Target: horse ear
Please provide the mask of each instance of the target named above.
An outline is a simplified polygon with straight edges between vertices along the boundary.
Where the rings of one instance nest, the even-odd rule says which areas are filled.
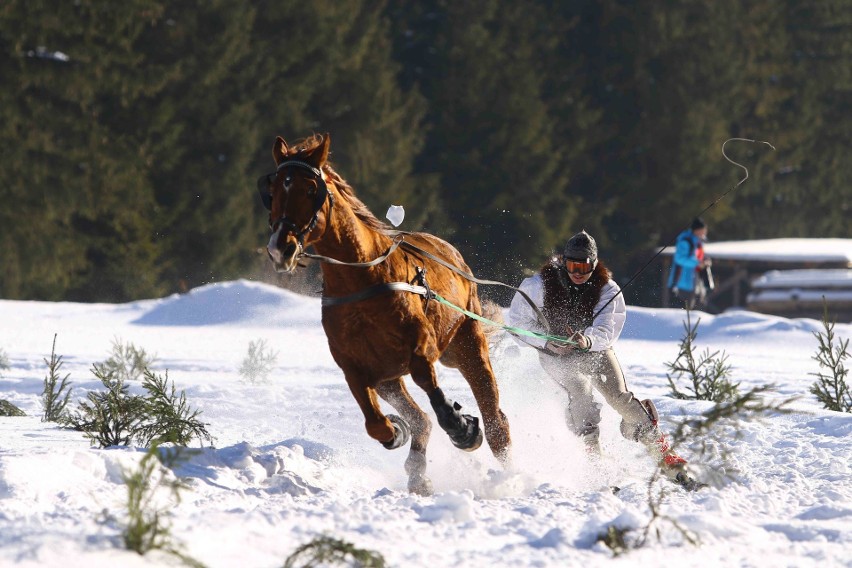
[[[325,165],[328,159],[330,148],[330,135],[327,133],[322,136],[322,142],[307,156],[307,160],[312,163],[313,167],[321,168]]]
[[[277,164],[281,162],[287,154],[289,152],[289,148],[286,142],[282,137],[278,136],[274,144],[273,149],[273,157],[276,163]]]

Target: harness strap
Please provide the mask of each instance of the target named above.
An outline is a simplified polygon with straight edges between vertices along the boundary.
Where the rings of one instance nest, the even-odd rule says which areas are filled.
[[[536,332],[498,323],[454,304],[426,287],[414,285],[403,282],[389,282],[376,284],[351,295],[340,297],[334,297],[322,296],[321,301],[322,307],[330,307],[360,301],[375,296],[391,292],[401,291],[414,293],[426,297],[427,301],[433,298],[440,303],[457,311],[468,317],[493,326],[501,328],[513,334],[572,344],[576,343],[567,337]],[[531,345],[530,346],[542,351],[547,351]]]
[[[429,293],[425,287],[413,285],[405,282],[386,282],[373,285],[351,295],[340,297],[321,296],[321,307],[330,307],[360,301],[375,296],[391,292],[402,291],[415,293],[424,296],[428,299]]]
[[[520,289],[498,281],[480,279],[459,269],[451,264],[421,248],[406,241],[400,243],[405,248],[413,250],[451,270],[468,280],[479,284],[488,285],[499,285],[513,290],[520,294],[534,310],[539,320],[544,326],[549,335],[551,331],[547,320],[529,296]]]
[[[426,274],[426,269],[419,266],[415,267],[416,271],[416,275],[412,281],[413,282],[417,282],[425,288],[426,292],[424,310],[424,312],[428,312],[429,301],[435,296],[431,289],[425,276]]]
[[[406,232],[399,232],[394,236],[392,246],[382,255],[370,261],[353,263],[341,261],[330,257],[303,252],[301,256],[337,265],[357,267],[370,267],[381,263],[386,259],[400,246],[418,253],[453,271],[469,281],[485,285],[499,285],[513,290],[520,294],[533,309],[546,329],[546,333],[540,333],[497,323],[453,304],[425,286],[418,286],[403,282],[390,282],[376,284],[358,292],[344,297],[336,297],[322,296],[322,307],[336,306],[363,300],[376,295],[398,291],[406,291],[423,295],[428,300],[432,298],[472,318],[506,330],[513,334],[574,344],[573,341],[566,337],[551,334],[549,323],[528,294],[516,287],[497,281],[480,279],[459,269],[455,266],[404,239]]]

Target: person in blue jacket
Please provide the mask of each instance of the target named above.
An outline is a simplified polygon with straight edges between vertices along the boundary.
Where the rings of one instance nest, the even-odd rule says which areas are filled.
[[[707,290],[702,273],[711,265],[710,258],[705,258],[703,245],[707,237],[707,225],[699,216],[692,221],[690,228],[679,234],[676,240],[675,252],[668,282],[668,286],[671,290],[674,297],[681,303],[682,307],[691,310],[705,302]]]

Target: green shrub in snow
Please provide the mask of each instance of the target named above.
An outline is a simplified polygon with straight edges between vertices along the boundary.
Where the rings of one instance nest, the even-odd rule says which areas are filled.
[[[697,358],[694,352],[694,343],[701,318],[692,326],[690,318],[691,311],[687,310],[687,319],[684,323],[685,334],[681,341],[677,358],[672,362],[666,364],[669,370],[666,376],[674,398],[686,400],[706,400],[716,402],[730,401],[737,397],[739,383],[733,383],[728,378],[733,367],[727,363],[728,356],[723,352],[716,351],[712,353],[707,349]],[[685,383],[684,391],[678,388],[679,383]]]
[[[21,410],[13,404],[4,399],[0,399],[0,416],[15,417],[22,416],[26,416],[26,413]]]
[[[317,566],[331,566],[335,565],[348,566],[357,566],[363,568],[382,568],[386,566],[383,556],[376,552],[358,548],[346,541],[326,536],[321,536],[297,548],[285,561],[284,568],[305,568]]]
[[[844,361],[849,358],[848,346],[850,339],[835,341],[834,325],[835,321],[830,321],[826,301],[823,297],[824,311],[822,321],[824,332],[813,332],[819,343],[817,354],[813,358],[825,372],[810,373],[819,379],[810,387],[810,392],[815,395],[824,408],[829,410],[852,413],[852,394],[846,381],[848,370],[845,366]]]
[[[105,371],[114,375],[123,382],[138,380],[144,374],[145,370],[150,368],[156,360],[155,355],[149,355],[143,348],[138,348],[132,343],[129,342],[126,344],[117,338],[112,341],[112,351],[110,357],[101,364]]]
[[[10,368],[10,362],[7,355],[4,350],[0,347],[0,371],[7,370]],[[0,373],[0,376],[2,376],[2,373]]]
[[[266,341],[262,339],[249,342],[248,352],[239,369],[239,373],[243,380],[253,384],[266,382],[277,360],[278,352],[274,352],[268,348]]]
[[[71,388],[68,381],[69,373],[60,378],[60,370],[63,364],[61,355],[57,356],[55,352],[55,348],[57,335],[55,333],[52,348],[50,360],[45,358],[44,361],[48,368],[48,374],[45,378],[42,395],[43,422],[63,422],[66,407],[69,401]]]
[[[187,487],[180,478],[175,477],[170,470],[186,459],[186,450],[181,448],[160,449],[156,443],[146,453],[135,470],[122,469],[122,478],[127,487],[127,513],[122,532],[122,537],[125,548],[141,555],[154,551],[160,551],[176,557],[186,565],[200,567],[204,565],[189,557],[174,540],[169,522],[170,508],[180,503],[180,493]],[[163,503],[162,495],[165,491],[170,495],[170,501],[167,505]]]
[[[194,440],[213,442],[213,438],[206,429],[207,425],[199,420],[200,411],[191,408],[186,401],[185,393],[176,394],[174,385],[169,385],[167,376],[161,377],[147,370],[142,371],[145,377],[142,386],[147,395],[131,394],[128,384],[102,364],[94,364],[91,371],[100,380],[105,390],[88,392],[86,401],[80,402],[76,412],[67,416],[63,421],[65,425],[83,432],[93,445],[104,447],[136,444],[146,447],[151,444],[171,443],[180,446],[188,445]]]

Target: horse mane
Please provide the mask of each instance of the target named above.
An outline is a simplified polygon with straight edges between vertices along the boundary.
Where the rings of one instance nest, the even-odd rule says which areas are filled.
[[[371,229],[383,234],[391,234],[394,230],[387,224],[379,220],[356,195],[351,185],[336,172],[330,164],[326,163],[323,167],[323,171],[330,179],[338,190],[339,194],[346,200],[356,217]],[[304,156],[323,143],[323,135],[315,134],[298,142],[290,149],[289,156],[298,159],[304,159]]]

